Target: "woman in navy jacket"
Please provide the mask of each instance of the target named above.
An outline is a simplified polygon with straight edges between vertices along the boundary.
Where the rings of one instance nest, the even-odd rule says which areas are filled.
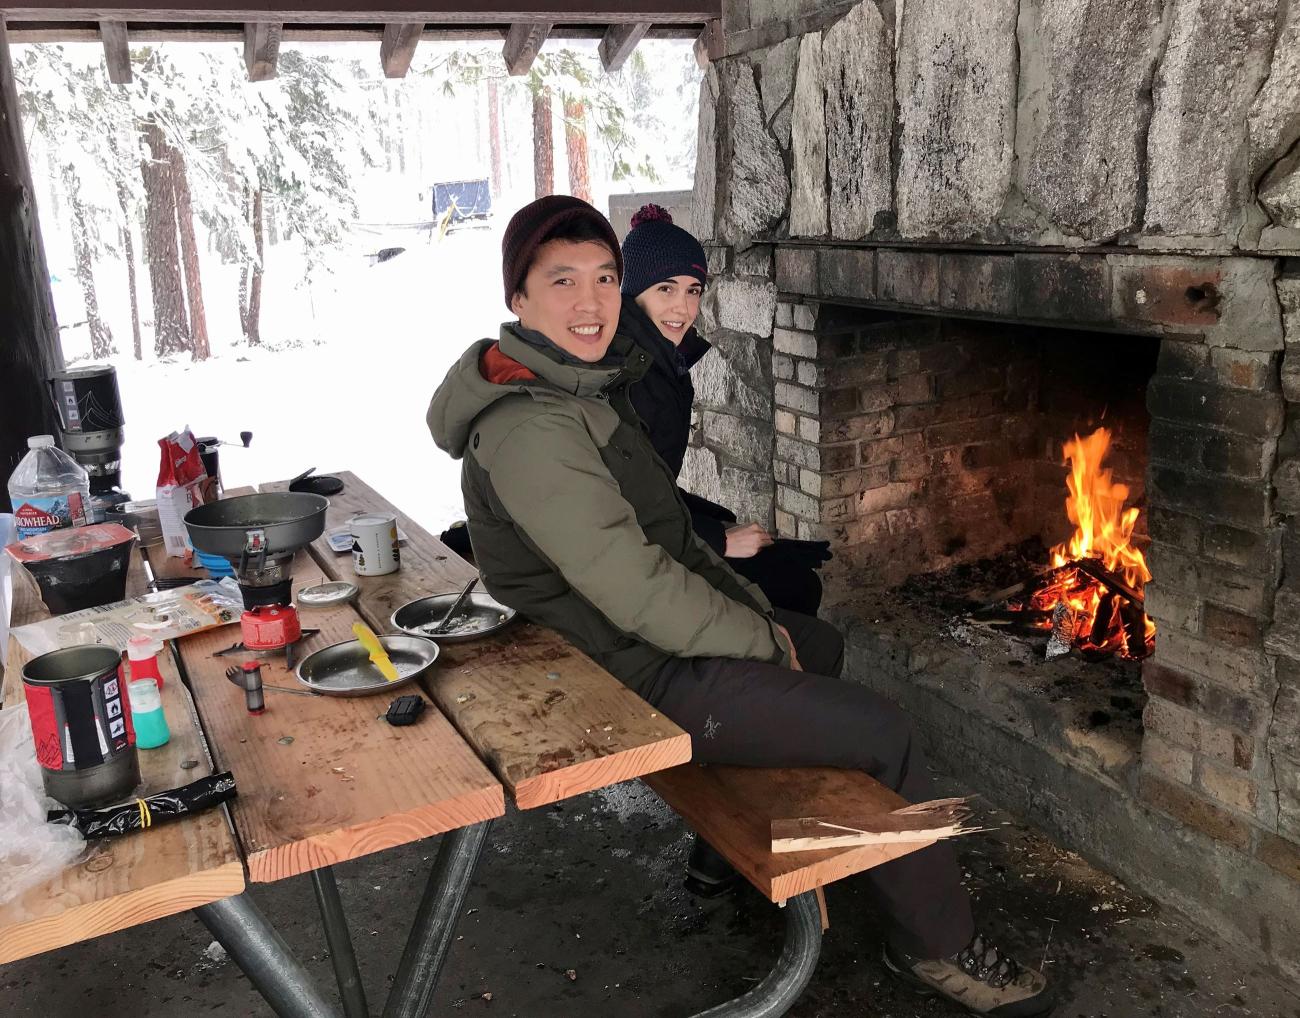
[[[712,348],[693,328],[707,277],[705,254],[698,240],[672,222],[669,212],[652,203],[641,208],[632,219],[631,228],[623,244],[623,304],[619,330],[652,355],[652,366],[642,380],[630,389],[631,400],[648,431],[653,446],[675,474],[680,474],[689,439],[694,390],[689,370]],[[738,523],[735,514],[722,506],[679,488],[697,534],[740,575],[757,584],[774,606],[814,616],[820,606],[822,587],[815,568],[830,557],[826,543],[775,539],[760,523]]]

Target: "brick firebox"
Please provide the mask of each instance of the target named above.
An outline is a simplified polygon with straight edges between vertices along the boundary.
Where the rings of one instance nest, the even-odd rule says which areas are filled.
[[[1300,792],[1295,658],[1300,655],[1299,616],[1283,583],[1285,518],[1294,482],[1277,467],[1289,444],[1277,292],[1289,301],[1290,283],[1278,263],[1241,259],[1091,254],[975,254],[782,244],[771,252],[777,297],[772,335],[774,517],[781,534],[830,539],[837,553],[828,577],[834,617],[849,633],[852,677],[883,689],[914,712],[939,758],[1121,875],[1207,920],[1254,939],[1261,916],[1274,935],[1300,936]],[[1094,729],[1061,707],[1034,703],[1054,688],[1084,689],[1080,674],[1041,671],[1036,663],[955,644],[929,626],[903,622],[888,592],[910,577],[988,556],[1030,536],[1052,543],[1067,533],[1060,441],[1103,422],[1119,436],[1111,464],[1143,510],[1143,541],[1154,578],[1147,588],[1147,608],[1159,627],[1155,650],[1129,688],[1109,688],[1111,702],[1137,702],[1133,724]],[[1246,895],[1250,910],[1239,914],[1223,889]],[[730,270],[763,263],[752,250]],[[1079,694],[1094,718],[1099,701]]]

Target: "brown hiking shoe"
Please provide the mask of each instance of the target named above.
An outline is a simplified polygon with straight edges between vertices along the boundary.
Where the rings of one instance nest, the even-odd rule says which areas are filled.
[[[965,949],[950,957],[935,959],[916,958],[889,946],[884,951],[885,965],[896,975],[927,995],[938,994],[962,1006],[972,1013],[1000,1018],[1028,1018],[1046,1015],[1056,1003],[1045,977],[1037,971],[1023,968],[977,933]]]

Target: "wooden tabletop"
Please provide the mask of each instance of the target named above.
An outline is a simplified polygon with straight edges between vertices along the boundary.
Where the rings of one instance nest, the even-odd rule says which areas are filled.
[[[143,832],[91,843],[79,861],[55,878],[0,907],[0,964],[136,925],[238,894],[245,888],[244,871],[224,807]],[[172,738],[163,748],[139,751],[144,792],[157,792],[183,785],[212,770],[191,700],[166,653],[158,658],[165,681],[162,698]],[[37,588],[24,569],[14,567],[14,626],[48,617]],[[31,656],[11,634],[4,683],[4,705],[23,703],[21,667]],[[128,595],[145,590],[144,574],[136,554],[129,574]]]
[[[690,757],[689,736],[585,655],[548,629],[518,622],[492,637],[467,643],[444,643],[435,677],[426,683],[427,692],[513,795],[520,809],[540,806],[686,762]],[[401,570],[382,577],[358,577],[353,572],[350,553],[334,553],[323,536],[311,545],[312,556],[330,578],[355,582],[361,590],[356,609],[377,632],[395,632],[388,619],[401,604],[421,596],[461,589],[477,571],[355,475],[343,471],[344,491],[330,497],[327,529],[344,524],[360,511],[394,511],[407,540],[401,549]],[[284,490],[284,482],[263,486],[261,490]]]
[[[503,788],[443,716],[431,709],[414,725],[394,728],[379,717],[393,698],[410,689],[363,697],[305,696],[266,689],[264,714],[249,715],[243,691],[225,678],[225,671],[251,655],[212,656],[241,639],[237,626],[194,633],[180,641],[181,656],[219,768],[233,770],[241,792],[230,808],[252,883],[273,881],[504,815]],[[302,644],[304,653],[353,638],[352,625],[360,618],[351,606],[328,609],[301,608],[302,627],[322,630]],[[259,659],[265,686],[301,689],[282,657]],[[323,574],[304,552],[295,561],[295,589],[323,580]]]

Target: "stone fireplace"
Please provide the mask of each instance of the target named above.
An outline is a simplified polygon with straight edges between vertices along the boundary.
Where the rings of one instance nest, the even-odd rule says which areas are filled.
[[[701,316],[716,351],[695,368],[699,404],[686,484],[785,535],[831,541],[827,611],[849,636],[851,678],[878,687],[910,710],[938,762],[1140,888],[1259,950],[1293,976],[1300,976],[1300,433],[1300,117],[1300,8],[1267,1],[1218,6],[1199,0],[1005,0],[771,4],[727,2],[722,46],[703,83],[693,226],[708,243],[713,281]],[[1104,426],[1112,437],[1107,463],[1140,514],[1132,536],[1153,576],[1140,595],[1156,629],[1152,654],[1096,660],[1077,651],[1046,661],[1040,639],[973,619],[968,607],[1069,534],[1062,444]],[[1211,71],[1219,92],[1209,106],[1198,98]]]

